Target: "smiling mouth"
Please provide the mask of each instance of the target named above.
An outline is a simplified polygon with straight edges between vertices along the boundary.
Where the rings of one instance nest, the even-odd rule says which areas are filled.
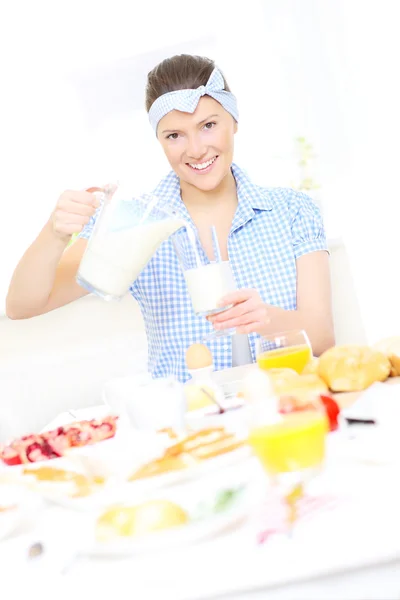
[[[207,161],[205,161],[201,163],[185,163],[194,171],[199,172],[203,172],[208,171],[215,162],[218,157],[219,156],[214,156],[214,157]]]

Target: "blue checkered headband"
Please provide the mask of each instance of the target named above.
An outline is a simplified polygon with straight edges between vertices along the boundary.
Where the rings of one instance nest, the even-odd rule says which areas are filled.
[[[215,67],[206,85],[202,85],[196,89],[188,89],[173,91],[162,95],[153,103],[149,111],[149,120],[155,132],[157,132],[158,123],[164,116],[173,110],[189,113],[193,113],[196,109],[201,97],[207,95],[211,97],[221,104],[226,111],[230,113],[237,123],[239,117],[236,98],[231,92],[224,90],[224,80],[220,71]]]

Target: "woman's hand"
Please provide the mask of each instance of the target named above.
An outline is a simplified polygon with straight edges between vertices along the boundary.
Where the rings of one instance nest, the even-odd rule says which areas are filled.
[[[268,305],[263,302],[257,290],[253,289],[242,289],[224,296],[220,302],[220,306],[229,305],[233,304],[233,307],[215,315],[208,317],[208,319],[213,325],[216,330],[222,330],[231,328],[235,328],[237,332],[246,334],[255,332],[262,334],[266,326],[269,322],[268,309]]]
[[[99,200],[93,192],[102,192],[102,188],[95,187],[84,191],[72,191],[70,190],[63,192],[59,198],[51,217],[52,228],[55,236],[67,242],[74,233],[80,233],[85,225],[87,224],[96,211],[100,204]]]

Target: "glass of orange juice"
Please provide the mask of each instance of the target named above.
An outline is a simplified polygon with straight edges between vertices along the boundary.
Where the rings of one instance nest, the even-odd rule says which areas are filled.
[[[274,368],[289,368],[294,370],[300,374],[306,365],[312,358],[312,350],[310,342],[306,333],[304,330],[294,330],[285,332],[262,336],[257,342],[256,353],[257,363],[260,368],[266,370]]]
[[[298,502],[303,496],[305,487],[311,478],[320,471],[323,465],[325,456],[325,442],[329,427],[326,413],[318,408],[300,411],[284,415],[277,415],[275,419],[262,420],[260,409],[253,412],[255,418],[250,419],[249,436],[248,441],[267,474],[269,481],[286,504],[287,512],[287,529],[290,534],[297,519],[297,510]]]

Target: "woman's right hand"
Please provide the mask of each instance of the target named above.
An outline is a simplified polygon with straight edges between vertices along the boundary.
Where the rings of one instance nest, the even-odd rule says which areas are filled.
[[[95,213],[100,204],[99,200],[93,192],[103,192],[103,188],[93,187],[83,191],[77,191],[67,190],[62,193],[51,216],[51,222],[54,234],[63,241],[68,242],[74,233],[80,233],[84,227]]]

